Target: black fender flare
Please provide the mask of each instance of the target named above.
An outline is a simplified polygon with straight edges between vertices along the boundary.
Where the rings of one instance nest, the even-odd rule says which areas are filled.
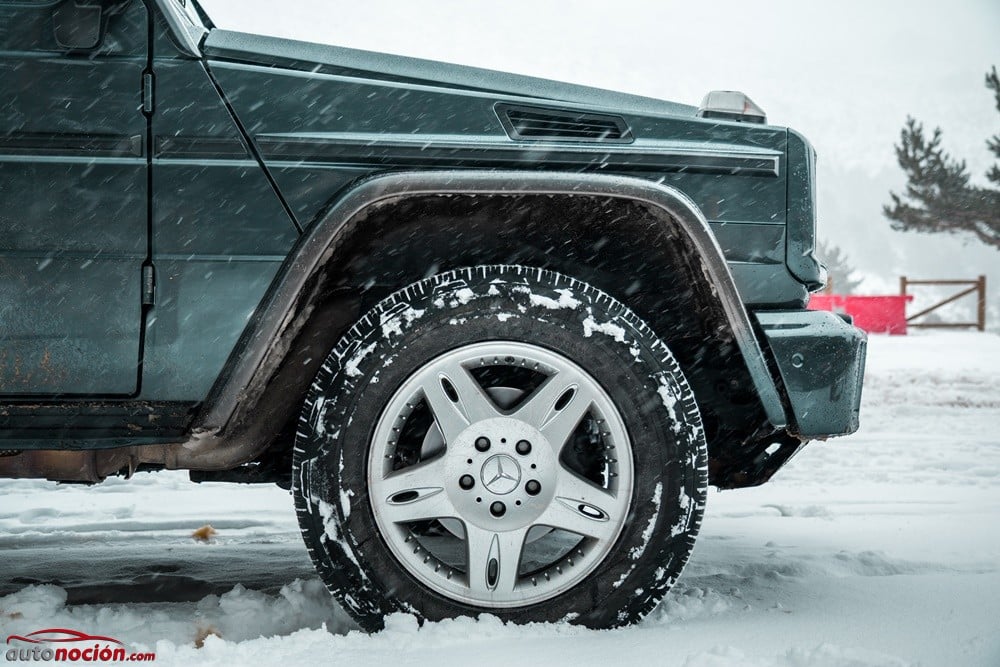
[[[697,251],[707,279],[711,282],[743,357],[767,419],[777,430],[789,426],[785,407],[748,313],[740,297],[721,249],[698,206],[678,189],[628,176],[530,171],[463,171],[441,170],[385,173],[362,180],[344,193],[318,222],[312,225],[298,242],[264,298],[196,418],[194,434],[172,462],[180,467],[203,467],[195,464],[202,454],[214,460],[213,468],[245,461],[258,454],[259,444],[226,437],[226,428],[253,410],[284,355],[282,333],[295,327],[297,318],[303,317],[299,304],[311,279],[335,253],[351,222],[375,205],[399,198],[435,195],[576,195],[626,199],[642,204],[667,223],[676,225]],[[231,452],[208,454],[218,446]]]

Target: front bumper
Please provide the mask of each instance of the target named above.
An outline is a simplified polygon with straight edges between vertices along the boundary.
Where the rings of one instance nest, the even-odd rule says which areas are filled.
[[[866,353],[867,335],[834,313],[823,311],[776,311],[755,313],[786,390],[791,412],[790,433],[805,438],[822,438],[853,433],[859,428],[859,413]]]

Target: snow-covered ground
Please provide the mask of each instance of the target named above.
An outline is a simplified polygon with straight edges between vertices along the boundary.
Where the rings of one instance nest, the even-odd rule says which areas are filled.
[[[703,531],[688,570],[660,608],[636,628],[596,633],[565,625],[512,627],[489,617],[418,626],[412,617],[397,616],[379,636],[362,635],[335,606],[314,576],[298,534],[288,495],[276,488],[189,484],[181,473],[145,475],[89,488],[37,482],[0,482],[0,637],[59,626],[115,637],[157,653],[156,664],[505,665],[831,666],[909,665],[998,667],[1000,654],[1000,337],[988,334],[954,333],[871,339],[862,431],[853,437],[812,444],[765,488],[711,494]],[[191,539],[192,530],[210,523],[219,533],[206,544]]]

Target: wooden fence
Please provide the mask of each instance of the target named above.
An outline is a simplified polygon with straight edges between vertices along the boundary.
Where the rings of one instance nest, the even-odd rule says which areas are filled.
[[[948,286],[958,288],[966,286],[965,289],[931,306],[912,315],[908,315],[906,319],[909,327],[920,328],[976,328],[980,331],[985,331],[986,309],[986,277],[982,275],[975,280],[913,280],[903,276],[900,280],[900,296],[907,296],[909,286]],[[948,304],[952,303],[971,294],[977,294],[976,322],[916,322],[917,319],[925,316]]]

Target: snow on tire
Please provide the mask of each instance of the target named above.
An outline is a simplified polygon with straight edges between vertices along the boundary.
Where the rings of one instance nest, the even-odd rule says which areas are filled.
[[[337,600],[366,630],[380,629],[387,614],[405,610],[429,621],[488,612],[512,622],[567,620],[600,629],[636,622],[656,605],[679,575],[689,555],[702,518],[707,484],[706,446],[695,397],[668,348],[641,319],[613,297],[585,283],[555,272],[518,266],[481,266],[447,272],[415,283],[380,302],[340,339],[317,375],[303,407],[294,454],[294,494],[301,531],[318,572]]]

